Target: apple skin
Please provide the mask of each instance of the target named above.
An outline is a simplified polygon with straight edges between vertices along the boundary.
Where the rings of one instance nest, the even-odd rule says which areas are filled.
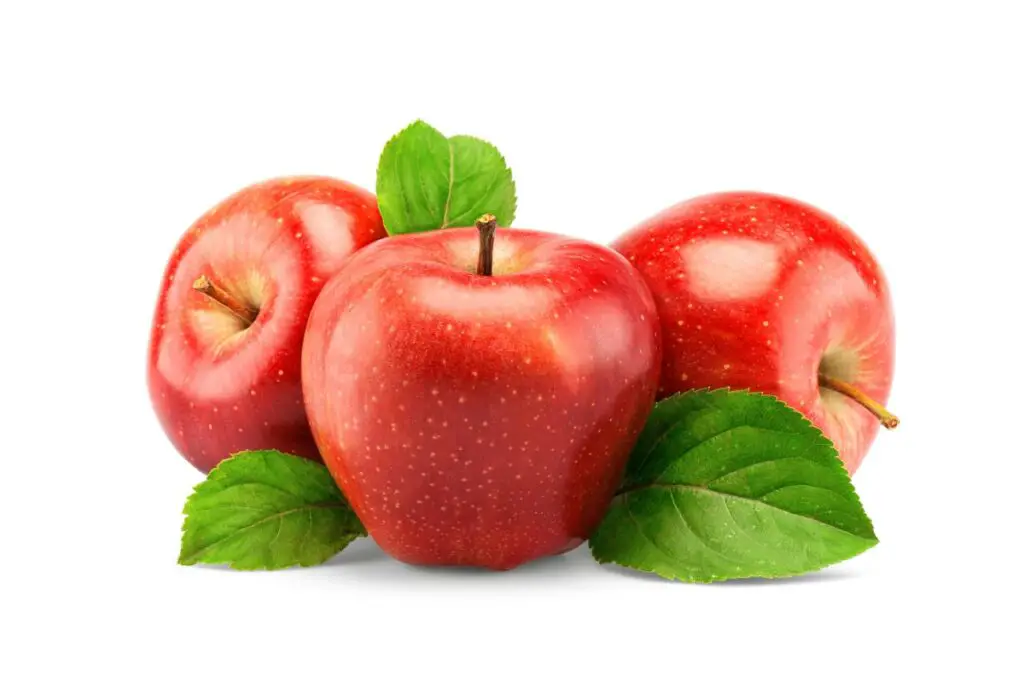
[[[622,476],[627,457],[653,405],[661,359],[659,331],[653,299],[637,272],[619,255],[605,247],[570,238],[519,229],[498,229],[494,245],[494,276],[477,275],[478,235],[474,228],[457,228],[393,238],[361,250],[325,288],[311,313],[303,349],[303,386],[309,420],[325,463],[373,538],[391,556],[412,564],[471,565],[501,570],[574,548],[586,538],[600,520]]]
[[[882,404],[890,392],[894,361],[894,320],[888,285],[877,262],[863,242],[836,218],[804,203],[778,196],[754,192],[731,192],[698,197],[676,205],[638,225],[611,245],[641,271],[655,298],[663,328],[664,354],[659,397],[701,387],[745,388],[774,395],[801,411],[834,442],[849,472],[857,470],[879,428],[878,420],[853,400],[828,389],[819,389],[819,367],[835,378],[851,383]]]
[[[308,313],[324,284],[355,250],[386,235],[373,194],[346,182],[324,177],[290,177],[255,184],[226,199],[200,218],[179,241],[165,270],[153,320],[148,359],[148,386],[155,412],[172,443],[189,462],[205,473],[234,452],[250,449],[276,449],[314,459],[319,457],[306,420],[301,393],[300,350]],[[260,311],[255,321],[248,329],[229,311],[191,286],[203,274]]]

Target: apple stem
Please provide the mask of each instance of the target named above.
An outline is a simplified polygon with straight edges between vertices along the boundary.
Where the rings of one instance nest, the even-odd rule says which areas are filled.
[[[820,373],[818,377],[819,386],[841,393],[857,402],[878,418],[881,424],[888,429],[893,429],[897,427],[900,421],[882,405],[848,382],[836,379]]]
[[[484,276],[491,276],[493,269],[493,251],[497,224],[497,220],[495,216],[491,214],[486,214],[477,219],[475,225],[479,232],[480,247],[477,265],[477,274]]]
[[[193,289],[207,296],[227,309],[243,322],[247,327],[252,325],[258,315],[259,311],[245,303],[226,290],[217,285],[205,275],[200,275],[193,283]]]

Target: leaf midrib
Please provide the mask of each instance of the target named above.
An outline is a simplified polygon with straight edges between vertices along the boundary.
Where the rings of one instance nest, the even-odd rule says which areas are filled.
[[[746,428],[771,434],[786,435],[797,435],[793,431],[747,424],[734,424],[724,429],[698,441],[674,456],[679,459],[702,447],[709,443],[716,441],[742,428]],[[667,439],[669,435],[678,429],[683,429],[687,427],[681,423],[675,423],[672,427],[666,430],[648,447],[641,461],[636,468],[637,473],[641,473],[652,455]],[[740,471],[761,464],[787,459],[794,459],[794,455],[785,457],[754,462],[721,474],[712,479],[709,483],[713,482]],[[669,463],[657,473],[652,475],[653,478],[660,476],[672,465]],[[646,485],[637,484],[624,489],[641,488]],[[798,457],[799,459],[814,463],[813,459]],[[833,445],[829,444],[833,449]]]
[[[454,181],[454,151],[452,145],[451,138],[445,138],[448,150],[449,162],[449,170],[448,189],[444,209],[442,223],[440,229],[448,228],[450,205],[451,207]]]
[[[251,529],[275,520],[280,520],[289,515],[303,511],[307,511],[311,516],[314,509],[347,509],[347,504],[341,501],[329,501],[331,502],[313,503],[307,504],[281,511],[255,521],[245,526],[234,530],[223,537],[198,549],[187,556],[183,556],[179,559],[180,563],[185,564],[197,560],[203,554],[223,543]],[[357,535],[362,531],[358,529],[349,533]]]
[[[630,495],[646,489],[660,489],[675,490],[684,489],[712,494],[738,501],[751,504],[760,504],[784,514],[815,523],[857,539],[877,542],[877,536],[863,536],[840,528],[818,519],[793,512],[779,507],[759,498],[749,498],[733,494],[717,491],[703,486],[688,484],[665,484],[657,483],[640,485],[619,491],[613,498],[612,503],[622,498],[622,503],[626,505],[627,512],[633,517],[630,509],[625,499]],[[810,484],[793,484],[796,485],[817,488],[835,493],[835,491]]]

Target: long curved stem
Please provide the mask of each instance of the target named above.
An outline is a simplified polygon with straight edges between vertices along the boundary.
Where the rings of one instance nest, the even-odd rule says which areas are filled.
[[[878,418],[881,424],[888,429],[893,429],[897,427],[900,421],[882,405],[848,382],[836,379],[820,373],[818,377],[819,386],[833,390],[846,396],[857,402]]]

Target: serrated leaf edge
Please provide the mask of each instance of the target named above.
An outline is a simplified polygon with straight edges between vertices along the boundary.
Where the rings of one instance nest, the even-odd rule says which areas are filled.
[[[832,526],[820,521],[780,509],[765,502],[710,490],[702,487],[687,485],[668,485],[663,488],[689,488],[703,490],[714,494],[750,502],[759,502],[782,513],[818,524],[863,542],[865,546],[856,553],[840,559],[793,572],[782,572],[769,575],[755,572],[739,575],[726,575],[708,574],[706,578],[683,573],[664,572],[630,563],[599,556],[592,542],[593,536],[588,541],[588,546],[594,559],[600,564],[613,564],[637,571],[654,574],[670,580],[676,580],[688,583],[710,583],[757,578],[766,580],[788,578],[812,573],[843,562],[863,553],[879,543],[877,537],[866,538]],[[651,540],[645,537],[645,541],[661,555],[674,564],[675,560]]]
[[[472,135],[460,134],[453,136],[446,136],[439,130],[422,119],[416,119],[396,133],[386,142],[378,159],[376,170],[376,177],[375,190],[379,199],[380,193],[379,181],[384,157],[384,151],[397,139],[415,127],[420,126],[430,129],[445,138],[448,147],[449,163],[449,170],[448,189],[445,202],[442,223],[437,229],[445,229],[449,227],[470,227],[468,226],[449,226],[449,216],[455,179],[454,158],[454,153],[451,142],[454,137],[467,138],[485,144],[496,152],[502,164],[503,170],[502,176],[507,178],[511,185],[512,199],[509,218],[506,225],[500,227],[508,227],[514,222],[516,212],[518,208],[518,194],[514,176],[505,157],[497,146],[486,140]],[[390,236],[395,236],[389,228],[385,223],[385,228]]]
[[[677,393],[658,401],[658,404],[691,395],[704,394],[708,395],[737,393],[763,397],[768,399],[796,415],[803,424],[809,427],[820,436],[829,447],[835,459],[847,474],[844,482],[847,492],[851,494],[861,508],[865,510],[865,515],[874,533],[874,525],[867,513],[853,484],[852,479],[840,457],[834,443],[829,439],[819,427],[812,422],[801,412],[772,394],[746,389],[732,389],[728,386],[713,388],[709,387],[689,390]],[[616,493],[616,497],[620,494]]]
[[[449,151],[452,162],[448,196],[446,204],[445,219],[446,224],[441,227],[468,227],[466,226],[447,226],[448,212],[451,202],[454,179],[454,155],[451,145],[451,140],[456,137],[470,139],[488,146],[496,152],[502,164],[503,172],[499,177],[507,178],[511,186],[512,196],[512,203],[510,209],[510,215],[506,225],[501,227],[508,227],[515,221],[515,214],[518,207],[518,197],[515,179],[510,166],[498,147],[491,142],[475,136],[463,134],[459,134],[446,139],[449,143]],[[491,209],[483,209],[478,213],[483,214]]]
[[[338,500],[338,503],[305,505],[274,513],[255,522],[235,530],[228,535],[195,551],[186,557],[179,553],[178,563],[185,566],[190,566],[198,563],[223,564],[224,562],[205,562],[201,556],[217,546],[229,540],[239,534],[276,519],[314,509],[343,509],[349,506],[343,502]],[[366,531],[360,530],[344,534],[344,536],[353,536],[340,547],[338,552],[355,539],[366,535]],[[292,566],[309,566],[313,563],[304,564],[300,561],[295,563],[274,568],[284,568]],[[237,559],[225,562],[236,569]],[[268,566],[254,568],[268,569]]]
[[[189,523],[190,507],[203,488],[213,482],[223,472],[222,467],[230,461],[257,453],[273,452],[312,466],[323,465],[305,458],[273,449],[238,451],[223,460],[207,473],[207,478],[195,485],[192,492],[186,499],[182,512],[185,517],[181,524],[182,542]],[[197,564],[224,565],[238,571],[273,571],[299,566],[304,567],[315,566],[322,563],[296,561],[290,564],[273,567],[264,564],[257,566],[238,566],[238,560],[208,562],[197,556],[237,533],[266,522],[265,519],[247,526],[185,557],[182,548],[178,555],[177,564],[184,566],[193,566]],[[340,538],[338,548],[334,555],[339,553],[355,540],[368,535],[364,527]],[[338,507],[350,507],[343,495],[336,504],[307,505],[280,513],[275,513],[275,517],[294,513],[296,510],[317,507],[325,508]],[[261,485],[272,486],[261,482]],[[341,538],[346,539],[342,543]]]
[[[375,180],[375,190],[379,207],[381,191],[380,184],[381,172],[386,150],[399,138],[415,127],[421,126],[429,129],[437,133],[448,140],[440,131],[432,126],[422,119],[416,119],[391,136],[385,144],[378,158]],[[395,235],[390,228],[385,221],[385,229],[389,236]],[[451,158],[450,144],[449,142],[449,154]],[[381,211],[382,221],[385,220]]]
[[[857,556],[877,545],[879,541],[874,530],[874,525],[852,483],[852,479],[848,472],[844,482],[866,517],[873,537],[867,538],[837,528],[815,519],[801,516],[774,506],[764,501],[758,501],[780,512],[818,523],[866,542],[865,547],[854,555],[815,567],[797,572],[774,574],[770,576],[754,573],[737,576],[720,576],[712,574],[706,579],[650,569],[611,559],[599,557],[593,545],[593,534],[588,541],[588,546],[594,559],[600,564],[611,564],[681,582],[705,584],[734,580],[751,579],[755,578],[768,580],[789,578],[819,571]],[[739,393],[767,398],[798,416],[799,420],[819,434],[830,447],[831,452],[842,468],[846,469],[833,442],[822,431],[801,412],[772,394],[746,389],[733,389],[727,386],[713,388],[709,386],[676,393],[657,402],[659,403],[678,400],[685,396],[704,394],[711,395],[726,393]],[[611,505],[615,505],[624,494],[617,492],[613,497]],[[708,489],[703,489],[718,495],[730,495]],[[660,554],[665,555],[657,546],[650,543]],[[741,498],[748,502],[753,499]]]

